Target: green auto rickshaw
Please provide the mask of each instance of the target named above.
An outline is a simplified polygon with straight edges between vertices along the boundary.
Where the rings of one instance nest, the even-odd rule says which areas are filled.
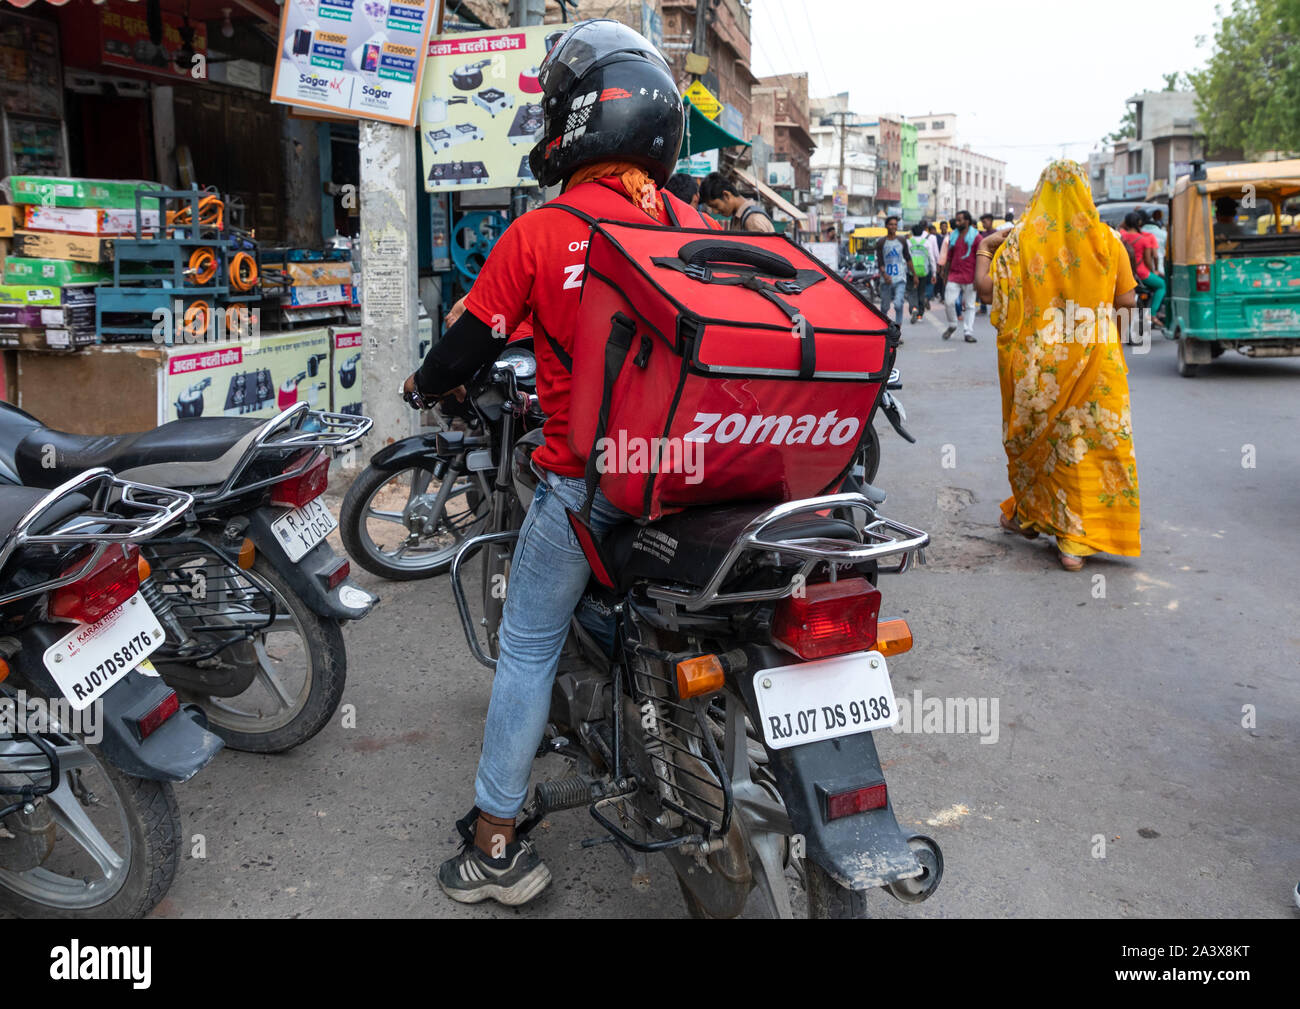
[[[1178,340],[1178,373],[1188,377],[1230,348],[1250,357],[1300,356],[1300,220],[1300,158],[1285,161],[1236,164],[1206,168],[1178,180],[1170,205],[1171,228],[1166,273],[1170,292],[1166,336]]]

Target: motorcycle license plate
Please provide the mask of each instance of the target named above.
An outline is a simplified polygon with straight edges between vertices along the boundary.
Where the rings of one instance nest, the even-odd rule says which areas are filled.
[[[330,532],[337,527],[337,522],[321,498],[316,498],[304,505],[286,513],[272,522],[272,529],[291,562],[296,562],[327,537]]]
[[[144,660],[163,643],[163,630],[146,601],[138,593],[127,602],[92,624],[82,624],[47,649],[43,656],[44,665],[74,709],[84,709],[101,696],[135,667],[149,664]]]
[[[754,674],[753,683],[764,737],[769,747],[779,749],[889,727],[897,723],[899,717],[885,659],[876,651],[863,651],[842,656],[762,670]]]

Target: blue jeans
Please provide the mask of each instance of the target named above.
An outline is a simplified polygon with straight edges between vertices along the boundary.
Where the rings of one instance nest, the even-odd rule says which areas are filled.
[[[901,324],[904,308],[904,303],[907,287],[907,281],[902,279],[893,281],[881,280],[881,312],[888,320],[889,316],[889,307],[892,303],[894,310],[894,321]]]
[[[477,806],[486,813],[501,818],[515,817],[525,801],[532,764],[547,722],[554,676],[573,614],[587,584],[591,570],[566,518],[565,507],[580,510],[585,497],[585,484],[581,479],[553,476],[539,485],[521,530],[511,564],[499,640],[499,651],[475,784]],[[630,516],[611,505],[598,491],[591,512],[591,527],[598,537]]]

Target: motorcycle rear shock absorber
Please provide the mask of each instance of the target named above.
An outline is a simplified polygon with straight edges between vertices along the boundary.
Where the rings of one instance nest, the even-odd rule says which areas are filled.
[[[159,621],[166,630],[168,635],[175,643],[178,650],[183,650],[194,643],[172,610],[173,601],[168,593],[164,592],[156,579],[147,578],[139,583],[139,590],[141,595]]]

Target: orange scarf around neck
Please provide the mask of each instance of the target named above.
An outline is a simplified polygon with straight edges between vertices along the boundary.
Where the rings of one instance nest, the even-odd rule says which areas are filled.
[[[663,221],[666,216],[663,199],[653,181],[643,169],[629,162],[607,161],[584,166],[575,171],[565,188],[569,189],[581,183],[611,176],[619,178],[629,199],[656,221]]]

